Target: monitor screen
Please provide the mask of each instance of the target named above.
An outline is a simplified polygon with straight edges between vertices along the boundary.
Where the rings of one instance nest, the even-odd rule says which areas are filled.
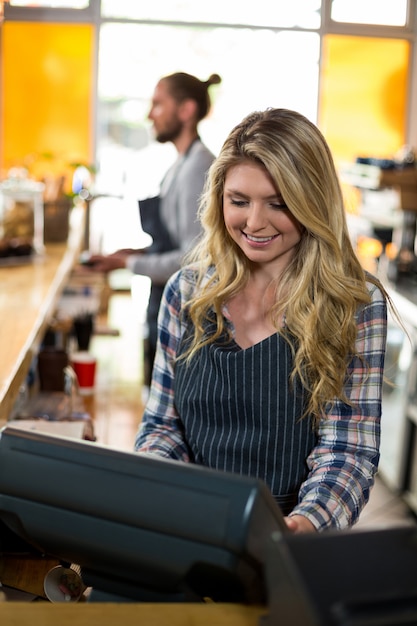
[[[6,426],[0,433],[0,520],[14,533],[40,551],[66,562],[80,565],[85,585],[135,601],[156,593],[156,599],[171,599],[171,594],[191,593],[198,597],[209,597],[216,601],[259,603],[265,601],[264,569],[266,547],[272,532],[286,532],[285,519],[267,487],[261,480],[147,455],[119,451],[87,441],[79,441]]]

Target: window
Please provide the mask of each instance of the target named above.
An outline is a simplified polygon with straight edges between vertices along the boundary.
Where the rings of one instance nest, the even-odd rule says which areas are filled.
[[[91,63],[94,34],[93,26],[86,24],[69,24],[17,22],[5,22],[2,28],[3,80],[2,136],[3,159],[2,166],[6,172],[10,167],[29,166],[32,175],[40,178],[61,173],[73,161],[91,163],[94,158],[91,140],[91,114],[93,73]],[[70,190],[70,178],[68,184]]]
[[[257,0],[255,11],[253,4],[245,2],[238,2],[231,0],[211,0],[211,2],[199,2],[195,0],[155,0],[149,3],[137,2],[130,0],[102,0],[101,6],[102,17],[144,20],[154,20],[166,22],[177,22],[222,24],[279,27],[285,27],[320,28],[320,0],[266,0]]]
[[[397,0],[389,2],[381,2],[381,0],[332,0],[331,17],[334,21],[360,24],[367,24],[397,26],[405,26],[407,22],[407,0]]]
[[[316,32],[244,28],[110,23],[105,23],[101,26],[98,81],[98,131],[97,154],[101,181],[113,188],[125,178],[125,171],[134,155],[139,197],[152,191],[141,188],[154,182],[148,175],[143,177],[138,173],[149,161],[150,155],[157,149],[158,157],[152,170],[159,183],[166,166],[162,156],[168,152],[168,147],[152,146],[147,115],[154,87],[160,77],[176,71],[186,71],[204,80],[212,73],[219,73],[223,83],[211,88],[212,114],[200,124],[201,135],[206,144],[217,153],[230,129],[251,111],[268,107],[283,107],[297,109],[316,122],[319,67],[320,37]],[[136,155],[141,147],[142,155]]]
[[[16,7],[28,7],[32,8],[37,7],[49,8],[82,9],[89,7],[89,0],[40,0],[37,2],[28,2],[24,0],[10,0],[10,5]]]
[[[406,131],[407,89],[408,70],[410,49],[408,42],[402,39],[393,39],[373,37],[356,37],[340,35],[326,35],[324,38],[322,62],[322,74],[319,124],[338,160],[353,161],[359,156],[370,156],[384,158],[391,158],[405,142]]]

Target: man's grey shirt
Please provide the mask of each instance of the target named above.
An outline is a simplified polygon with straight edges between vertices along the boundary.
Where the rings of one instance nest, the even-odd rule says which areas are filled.
[[[214,160],[214,156],[200,140],[196,140],[186,154],[180,156],[167,172],[162,182],[160,192],[160,216],[169,232],[176,248],[168,252],[133,255],[127,259],[127,266],[133,273],[149,276],[154,284],[164,285],[170,276],[180,267],[183,256],[193,245],[201,232],[201,226],[197,216],[200,199],[209,167]]]

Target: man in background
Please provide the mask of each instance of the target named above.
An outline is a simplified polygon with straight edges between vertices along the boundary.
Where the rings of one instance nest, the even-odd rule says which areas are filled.
[[[126,268],[137,274],[148,276],[151,280],[151,290],[147,313],[148,336],[144,346],[144,383],[147,387],[150,383],[156,346],[157,330],[157,316],[164,286],[169,277],[180,267],[182,259],[200,234],[200,225],[197,219],[197,211],[207,172],[214,158],[213,154],[202,142],[198,133],[198,123],[208,115],[211,105],[209,87],[222,81],[217,74],[212,74],[206,82],[186,73],[178,72],[160,79],[155,88],[148,117],[152,121],[156,140],[161,143],[172,142],[179,155],[162,180],[159,196],[139,202],[143,230],[152,236],[153,242],[150,247],[138,250],[128,249],[119,250],[108,256],[95,255],[90,258],[91,267],[98,272],[108,272],[118,269]]]

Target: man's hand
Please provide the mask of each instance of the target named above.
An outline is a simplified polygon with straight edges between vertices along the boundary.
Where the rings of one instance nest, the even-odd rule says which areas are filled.
[[[108,273],[114,270],[118,269],[122,269],[126,267],[126,260],[128,255],[116,253],[108,256],[102,255],[92,255],[86,260],[81,263],[81,266],[98,273]]]
[[[120,249],[116,252],[110,255],[111,256],[118,255],[116,256],[123,255],[127,255],[125,256],[134,255],[138,255],[144,252],[144,250],[142,249],[138,249],[127,248],[123,249]]]
[[[93,271],[99,273],[108,273],[114,270],[125,268],[128,256],[143,253],[143,249],[121,249],[109,255],[89,255],[89,254],[80,260],[80,265]]]

